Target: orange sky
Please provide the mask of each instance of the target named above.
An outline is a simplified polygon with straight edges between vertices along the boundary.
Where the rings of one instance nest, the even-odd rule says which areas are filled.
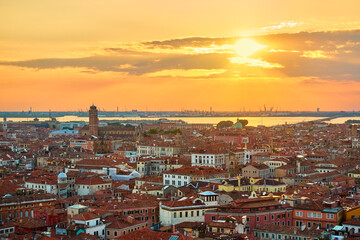
[[[224,111],[246,109],[257,110],[264,104],[283,110],[335,110],[360,111],[360,16],[357,11],[360,7],[359,0],[331,1],[285,1],[281,0],[243,1],[234,0],[160,1],[133,0],[129,1],[103,0],[54,1],[38,0],[0,1],[0,111],[14,111],[27,110],[31,107],[36,111],[86,109],[93,103],[106,110],[132,110],[181,110],[190,109]]]

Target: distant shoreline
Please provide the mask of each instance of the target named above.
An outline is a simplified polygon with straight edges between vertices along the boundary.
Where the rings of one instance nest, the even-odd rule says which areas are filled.
[[[283,112],[272,112],[268,111],[256,112],[207,112],[203,111],[193,112],[160,111],[155,111],[151,112],[149,111],[145,112],[133,110],[133,111],[124,112],[104,111],[99,111],[99,117],[105,118],[106,117],[113,118],[115,117],[120,118],[137,117],[145,119],[160,118],[191,118],[226,117],[237,117],[241,118],[252,117],[261,117],[265,118],[272,117],[307,117],[330,118],[339,118],[344,117],[348,118],[355,117],[360,117],[360,112],[347,112],[343,111],[329,112],[306,112],[308,111],[296,112],[285,111]],[[33,111],[25,112],[0,112],[0,118],[6,117],[9,118],[49,118],[53,117],[56,118],[69,116],[78,117],[88,117],[88,111],[80,112],[74,112],[70,111],[64,112],[61,111],[57,112],[31,112]]]
[[[360,124],[360,120],[348,119],[350,120],[345,121],[345,123],[350,124]]]

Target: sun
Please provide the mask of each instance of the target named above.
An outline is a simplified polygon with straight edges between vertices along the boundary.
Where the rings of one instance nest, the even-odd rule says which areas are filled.
[[[252,40],[251,39],[243,38],[236,42],[234,46],[233,47],[235,51],[238,55],[243,57],[247,57],[260,50],[266,47],[267,46],[259,44]]]

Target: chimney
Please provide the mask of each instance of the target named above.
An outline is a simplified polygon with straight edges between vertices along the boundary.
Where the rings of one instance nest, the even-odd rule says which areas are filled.
[[[239,176],[237,177],[238,181],[238,187],[242,186],[241,185],[241,177]]]
[[[133,216],[129,216],[128,215],[127,220],[130,224],[133,224],[134,222],[134,217]]]
[[[301,172],[301,164],[299,160],[297,160],[296,163],[296,172],[299,173]]]

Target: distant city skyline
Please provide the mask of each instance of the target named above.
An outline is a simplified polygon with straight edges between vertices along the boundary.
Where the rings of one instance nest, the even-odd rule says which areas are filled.
[[[0,111],[26,111],[31,107],[36,111],[72,111],[86,108],[93,103],[103,109],[114,111],[118,105],[121,111],[133,109],[155,111],[208,110],[211,106],[214,111],[238,111],[244,108],[256,111],[265,104],[283,111],[316,111],[317,107],[322,111],[360,111],[360,16],[358,12],[360,2],[355,0],[335,1],[285,1],[281,0],[248,2],[231,0],[221,2],[213,0],[185,1],[120,1],[110,0],[105,3],[91,0],[51,2],[43,0],[32,2],[21,0],[17,1],[1,1],[0,6],[0,82]]]

